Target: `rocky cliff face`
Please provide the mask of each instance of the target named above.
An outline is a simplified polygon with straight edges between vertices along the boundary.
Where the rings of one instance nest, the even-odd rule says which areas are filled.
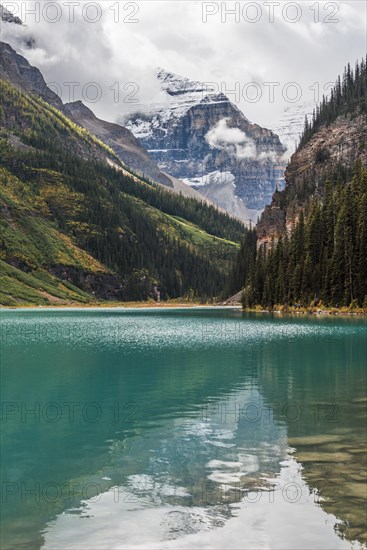
[[[327,177],[331,175],[335,167],[340,166],[351,169],[357,160],[361,161],[363,165],[367,167],[367,121],[365,115],[358,114],[354,116],[339,116],[331,125],[325,125],[318,130],[304,146],[293,155],[285,173],[286,185],[284,191],[274,194],[271,204],[264,211],[257,227],[259,244],[265,242],[270,242],[272,238],[276,239],[285,228],[290,229],[297,218],[301,209],[305,208],[312,197],[314,193],[322,193],[322,186]]]
[[[120,125],[101,120],[95,116],[93,112],[80,101],[66,104],[63,108],[64,113],[75,122],[89,131],[114,150],[117,155],[126,165],[143,176],[169,187],[173,187],[170,179],[160,171],[157,165],[150,157],[146,150],[141,146],[139,142],[130,131]]]
[[[285,149],[281,143],[278,136],[271,131],[249,122],[242,112],[224,95],[214,93],[202,83],[189,81],[171,73],[161,70],[156,73],[167,99],[165,104],[141,109],[124,120],[124,124],[139,140],[163,171],[167,172],[193,186],[203,194],[228,211],[246,220],[256,221],[258,215],[269,201],[277,186],[282,187],[284,166],[283,155]]]
[[[10,45],[4,42],[0,42],[0,78],[8,81],[17,87],[21,88],[23,91],[35,93],[47,102],[58,109],[62,109],[62,101],[46,84],[41,72],[35,67],[31,66],[27,60],[16,52]]]

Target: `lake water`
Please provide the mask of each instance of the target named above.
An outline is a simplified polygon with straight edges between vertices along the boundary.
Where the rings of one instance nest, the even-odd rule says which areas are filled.
[[[323,549],[366,548],[366,385],[367,319],[332,317],[284,317],[268,314],[247,314],[235,309],[196,309],[160,310],[33,310],[1,311],[2,471],[2,549],[132,549],[136,548],[267,549]]]

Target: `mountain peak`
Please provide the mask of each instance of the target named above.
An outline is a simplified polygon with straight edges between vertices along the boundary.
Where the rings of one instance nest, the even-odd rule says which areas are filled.
[[[159,67],[154,72],[159,84],[165,98],[162,103],[158,103],[149,105],[141,105],[138,111],[132,113],[127,117],[121,117],[121,123],[131,124],[131,128],[128,126],[139,139],[144,137],[151,132],[150,123],[147,124],[147,119],[154,119],[153,126],[159,125],[164,133],[168,120],[172,121],[181,119],[193,107],[203,104],[217,104],[221,103],[231,105],[232,109],[239,113],[239,109],[231,103],[227,96],[215,89],[208,83],[192,80]],[[242,112],[241,117],[245,118]],[[132,125],[131,120],[135,120]]]
[[[87,107],[81,100],[77,100],[77,101],[67,103],[64,105],[64,109],[68,111],[70,113],[74,115],[78,115],[84,118],[86,118],[95,119],[96,117],[92,110]]]
[[[168,94],[172,96],[191,93],[212,94],[214,93],[213,88],[204,82],[200,81],[193,81],[186,77],[168,71],[159,67],[155,71],[155,75],[161,84],[161,88]]]

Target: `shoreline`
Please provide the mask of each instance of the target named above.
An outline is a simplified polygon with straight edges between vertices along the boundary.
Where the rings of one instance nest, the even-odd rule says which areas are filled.
[[[367,316],[367,310],[362,308],[350,309],[344,307],[342,308],[303,308],[297,309],[293,308],[285,309],[279,309],[267,310],[263,309],[249,308],[243,309],[244,312],[261,313],[270,313],[282,315],[319,315],[352,316]]]
[[[367,310],[360,308],[353,310],[346,308],[287,308],[283,308],[267,310],[260,307],[254,308],[243,309],[241,305],[236,303],[230,304],[225,302],[213,304],[194,302],[164,302],[158,303],[150,302],[105,302],[85,304],[74,303],[66,304],[34,305],[25,304],[17,306],[4,306],[0,305],[0,312],[19,311],[53,311],[116,310],[126,311],[129,310],[162,310],[185,309],[219,309],[238,310],[244,313],[273,314],[292,316],[312,315],[323,316],[358,316],[360,317],[367,316]]]
[[[79,304],[75,303],[71,304],[32,305],[25,304],[17,306],[4,306],[0,305],[0,311],[39,310],[101,310],[99,309],[114,310],[141,309],[193,309],[197,308],[214,309],[243,309],[240,305],[211,304],[207,304],[180,302],[176,303],[172,302],[155,303],[149,302],[124,302],[120,303],[114,302],[105,302],[107,303],[85,304]]]

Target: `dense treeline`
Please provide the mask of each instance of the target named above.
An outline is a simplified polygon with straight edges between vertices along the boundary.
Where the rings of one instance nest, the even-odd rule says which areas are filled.
[[[312,121],[308,121],[306,116],[304,130],[300,141],[299,148],[303,147],[317,131],[323,125],[332,123],[339,115],[346,114],[352,114],[356,112],[367,112],[367,77],[366,66],[367,62],[363,58],[360,63],[357,62],[354,72],[351,68],[350,64],[346,67],[342,78],[339,76],[334,87],[331,91],[329,99],[323,96],[322,102],[316,108],[313,113]],[[320,155],[328,153],[320,151]],[[320,157],[319,161],[325,160]]]
[[[314,197],[306,220],[302,210],[299,218],[289,235],[285,231],[276,244],[272,243],[268,251],[265,244],[261,245],[258,250],[255,264],[251,267],[252,259],[249,263],[249,274],[244,285],[243,303],[246,308],[259,304],[269,309],[278,304],[300,304],[304,307],[321,303],[327,306],[343,307],[341,306],[367,307],[367,171],[358,163],[355,168],[351,182],[346,184],[342,180],[326,183],[323,197]]]
[[[315,162],[327,165],[328,178],[312,177],[313,171],[298,185],[287,185],[285,190],[274,194],[273,202],[281,212],[292,204],[294,209],[295,221],[291,230],[285,228],[277,241],[258,246],[254,255],[252,237],[246,235],[231,273],[227,295],[243,290],[243,303],[245,307],[261,306],[270,309],[277,305],[299,304],[306,307],[313,305],[367,307],[367,171],[358,160],[355,166],[340,162],[328,165],[328,151],[323,149],[316,152]],[[316,110],[310,123],[306,119],[305,128],[298,150],[304,146],[320,127],[331,123],[340,115],[353,115],[366,112],[367,84],[366,61],[362,60],[353,71],[348,64],[342,79],[339,77],[329,99],[324,98]]]
[[[241,242],[241,246],[233,263],[232,267],[225,289],[224,296],[226,297],[231,296],[239,292],[243,288],[246,281],[248,281],[255,267],[256,257],[257,238],[256,229],[251,227],[246,229]]]
[[[159,290],[162,298],[173,298],[182,296],[199,297],[204,300],[219,295],[225,285],[229,265],[228,252],[235,249],[234,243],[240,241],[244,228],[242,223],[206,204],[174,194],[148,182],[137,183],[131,178],[101,162],[106,157],[114,154],[61,114],[37,98],[27,96],[6,83],[1,81],[2,103],[3,108],[0,114],[3,138],[0,142],[0,164],[25,184],[25,189],[32,194],[34,204],[48,211],[39,213],[56,222],[58,229],[72,237],[75,243],[120,276],[125,299],[145,300]],[[14,148],[14,135],[24,144]],[[176,220],[183,219],[185,223],[180,225]],[[218,240],[223,248],[217,247]]]

